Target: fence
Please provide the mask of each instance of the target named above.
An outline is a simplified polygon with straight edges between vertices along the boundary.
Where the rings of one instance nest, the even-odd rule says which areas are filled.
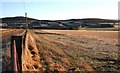
[[[40,58],[39,56],[37,47],[35,41],[30,33],[26,31],[26,32],[21,35],[17,35],[11,36],[11,68],[12,68],[11,70],[15,73],[22,73],[22,71],[39,71],[40,67],[41,69],[42,67],[40,64]]]
[[[21,58],[22,54],[22,50],[24,42],[24,38],[26,38],[23,36],[26,36],[26,32],[25,32],[20,35],[12,35],[11,38],[11,71],[13,71],[15,73],[21,73],[22,71],[22,63]]]
[[[20,72],[22,68],[21,66],[21,62],[22,48],[22,36],[11,36],[11,67],[12,69],[11,70],[15,72]]]

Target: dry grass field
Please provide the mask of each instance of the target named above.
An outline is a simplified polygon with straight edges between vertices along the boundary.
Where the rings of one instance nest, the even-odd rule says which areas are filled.
[[[77,30],[34,30],[35,34],[38,36],[38,40],[41,36],[42,40],[44,38],[45,41],[42,42],[48,41],[47,42],[51,49],[52,49],[59,52],[64,54],[70,63],[70,65],[73,65],[73,67],[71,68],[80,69],[79,66],[80,64],[77,63],[81,62],[85,62],[81,64],[87,63],[86,64],[89,66],[94,70],[101,71],[116,71],[118,66],[117,67],[118,63],[117,61],[118,55],[118,32],[116,31],[95,31]],[[60,62],[58,56],[57,56],[55,60],[56,61]],[[67,69],[67,70],[72,67],[70,66],[68,66]],[[54,48],[52,45],[52,43],[55,46]],[[60,57],[60,59],[61,61],[61,58],[65,58],[64,57]],[[64,64],[62,61],[61,64]],[[57,47],[58,49],[55,48]],[[41,46],[43,46],[42,44]],[[47,46],[46,44],[45,46]],[[49,54],[48,56],[50,56]],[[70,62],[71,61],[73,62]]]
[[[42,68],[38,70],[45,71],[92,71],[90,72],[97,71],[119,71],[119,65],[120,61],[117,60],[118,56],[118,32],[116,31],[99,31],[75,30],[29,30],[29,31],[34,39],[35,39],[37,48],[38,50],[40,60],[39,62],[42,67]],[[8,58],[4,58],[6,57],[5,51],[3,51],[3,59],[6,60],[4,59],[8,60],[5,62],[8,62],[3,65],[8,64],[5,66],[9,66],[8,61],[9,63],[10,55]]]

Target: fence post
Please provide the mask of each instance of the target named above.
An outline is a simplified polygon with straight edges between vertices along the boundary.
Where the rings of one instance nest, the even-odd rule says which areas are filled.
[[[13,72],[17,73],[15,72],[19,73],[23,72],[21,71],[22,69],[21,63],[22,65],[21,61],[22,49],[22,36],[11,36],[11,71],[15,71]]]

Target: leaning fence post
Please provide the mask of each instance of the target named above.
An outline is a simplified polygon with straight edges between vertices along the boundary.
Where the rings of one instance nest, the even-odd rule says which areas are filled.
[[[21,61],[22,49],[22,36],[11,36],[11,71],[15,71],[13,72],[17,73],[15,72],[19,73],[23,72],[21,71],[22,69],[21,63],[22,65]]]

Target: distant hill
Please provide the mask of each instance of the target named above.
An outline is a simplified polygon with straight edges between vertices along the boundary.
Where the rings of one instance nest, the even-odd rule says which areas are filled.
[[[1,18],[3,23],[12,22],[25,22],[26,20],[26,18],[22,16],[18,16],[16,17],[9,17]],[[36,20],[38,19],[31,18],[27,18],[28,21]]]
[[[29,18],[28,16],[27,20],[27,24],[28,24],[30,28],[47,28],[45,29],[50,28],[51,28],[55,29],[53,28],[58,29],[58,28],[62,29],[60,28],[65,29],[76,29],[76,28],[78,29],[80,27],[94,27],[94,28],[98,27],[102,28],[100,27],[104,28],[102,27],[113,27],[115,24],[116,23],[120,22],[120,21],[116,20],[107,19],[93,18],[76,19],[62,20],[40,20],[32,18]],[[8,27],[12,28],[19,27],[17,28],[21,27],[21,28],[25,26],[26,22],[26,18],[22,16],[18,16],[16,17],[9,17],[1,18],[2,22],[3,23],[4,23],[3,27]],[[102,25],[103,24],[105,25]]]

